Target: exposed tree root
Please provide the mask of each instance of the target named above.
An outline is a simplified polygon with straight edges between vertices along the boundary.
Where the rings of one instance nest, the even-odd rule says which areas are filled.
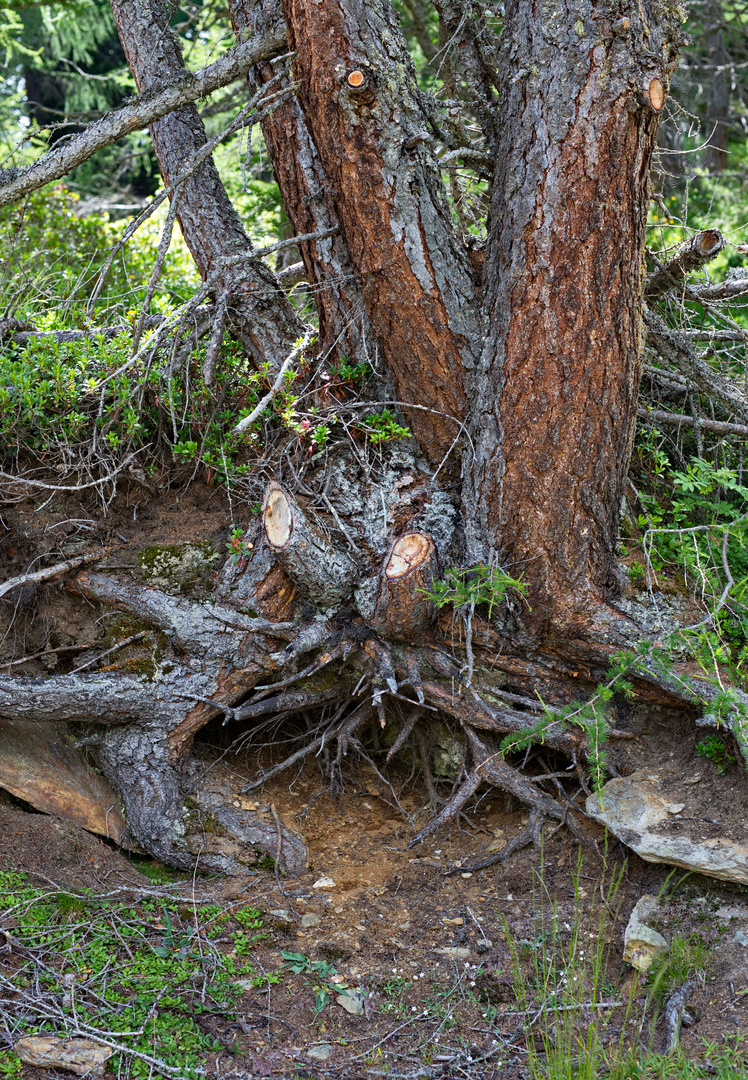
[[[636,640],[637,628],[630,617],[608,608],[579,632],[567,633],[530,656],[513,647],[510,631],[474,612],[471,622],[472,665],[465,665],[465,643],[452,638],[454,620],[438,619],[424,632],[425,607],[401,570],[405,557],[434,559],[434,545],[412,532],[407,545],[383,547],[382,573],[390,572],[397,587],[388,585],[386,616],[381,615],[383,590],[375,574],[366,589],[375,600],[358,611],[348,594],[338,610],[315,611],[304,598],[303,585],[278,601],[278,569],[260,543],[239,578],[252,584],[243,590],[224,571],[215,600],[197,603],[121,575],[83,570],[64,587],[96,606],[119,609],[151,628],[130,636],[117,647],[113,670],[29,680],[0,675],[0,718],[87,724],[91,730],[79,740],[119,794],[132,840],[166,862],[241,873],[243,844],[277,857],[279,838],[291,871],[304,865],[303,845],[292,831],[264,821],[229,797],[189,755],[193,736],[211,719],[242,730],[242,744],[268,722],[296,716],[306,728],[293,750],[264,769],[236,795],[247,794],[314,754],[334,792],[344,784],[344,761],[352,752],[368,761],[396,803],[398,796],[369,753],[364,730],[373,722],[387,742],[386,764],[412,746],[428,791],[432,815],[410,841],[416,845],[459,817],[481,786],[489,785],[520,801],[530,811],[527,826],[501,851],[460,870],[478,870],[505,860],[527,844],[538,842],[546,822],[569,827],[582,843],[592,844],[575,816],[580,812],[562,782],[567,775],[589,792],[584,763],[591,752],[589,725],[575,724],[561,708],[576,698],[588,701],[606,678],[612,652]],[[662,672],[645,656],[637,655],[630,679],[642,699],[692,705],[713,699],[717,691],[684,668]],[[463,751],[455,788],[445,800],[432,760],[434,722],[450,727]],[[531,746],[543,745],[572,763],[567,773],[543,764],[540,776],[525,769]],[[127,650],[146,639],[154,654],[147,675],[127,674]],[[736,706],[730,725],[744,749],[742,711]],[[513,748],[527,751],[522,765],[504,759]],[[292,547],[293,532],[282,520],[277,534]],[[205,830],[206,815],[220,823],[221,837]],[[298,551],[286,561],[307,566],[308,554]],[[325,545],[309,524],[299,533]],[[313,591],[325,593],[319,568]],[[628,738],[631,733],[610,729],[607,737]],[[297,520],[304,515],[298,503],[288,503]],[[418,626],[406,636],[408,611]],[[346,593],[339,575],[334,596]],[[388,624],[397,628],[397,638],[387,638]]]

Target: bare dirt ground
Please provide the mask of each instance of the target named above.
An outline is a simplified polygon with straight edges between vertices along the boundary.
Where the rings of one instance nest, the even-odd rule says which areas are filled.
[[[224,905],[251,904],[261,910],[267,935],[251,953],[257,970],[272,973],[284,969],[281,949],[331,963],[338,979],[364,996],[364,1012],[352,1016],[334,1001],[315,1014],[313,987],[300,975],[286,974],[278,985],[245,993],[236,1016],[206,1018],[207,1030],[228,1048],[205,1060],[210,1074],[248,1077],[363,1077],[376,1075],[491,1078],[519,1079],[526,1076],[527,1042],[534,1032],[516,997],[516,976],[533,982],[533,950],[541,946],[549,908],[554,904],[560,926],[587,917],[591,941],[600,934],[600,895],[624,869],[606,926],[607,976],[613,998],[624,999],[634,973],[622,960],[623,930],[634,903],[644,894],[663,894],[657,928],[667,937],[703,942],[709,952],[706,982],[692,998],[691,1010],[697,1022],[681,1036],[685,1051],[701,1061],[705,1053],[703,1040],[717,1042],[745,1029],[748,974],[746,947],[734,940],[736,932],[748,931],[747,889],[676,872],[629,857],[623,870],[621,848],[608,851],[607,871],[590,852],[580,857],[579,845],[563,830],[546,840],[543,849],[517,853],[508,863],[470,875],[444,873],[458,862],[466,863],[519,830],[524,813],[487,798],[464,824],[412,851],[405,846],[412,831],[364,768],[336,804],[310,768],[293,783],[268,785],[257,802],[260,812],[272,803],[283,818],[302,829],[310,850],[310,870],[300,878],[277,881],[270,869],[236,880],[180,879],[163,888],[171,895],[208,897]],[[151,886],[133,860],[67,823],[7,805],[0,810],[0,866],[25,870],[34,882],[107,894],[118,888]],[[634,987],[635,1008],[643,1012],[647,986]],[[405,811],[416,811],[418,788],[402,799]],[[26,1079],[49,1074],[27,1068]],[[589,831],[602,842],[602,830],[593,825]]]
[[[623,932],[633,906],[644,893],[662,896],[656,928],[668,939],[704,944],[707,959],[706,979],[690,1001],[694,1022],[682,1035],[683,1050],[702,1061],[705,1041],[717,1042],[745,1030],[748,1020],[748,889],[642,862],[590,820],[584,824],[602,859],[563,829],[547,832],[542,849],[520,851],[504,864],[470,874],[463,868],[511,840],[522,827],[525,811],[502,796],[488,793],[455,825],[413,850],[407,843],[428,815],[428,795],[418,777],[402,764],[385,785],[366,761],[351,762],[344,790],[334,799],[312,757],[297,774],[283,775],[251,796],[260,814],[273,812],[305,837],[310,857],[309,870],[299,878],[277,878],[271,868],[240,879],[177,878],[163,888],[171,895],[209,897],[222,904],[252,904],[262,912],[265,936],[251,952],[257,970],[270,973],[284,969],[281,949],[331,963],[338,981],[360,992],[364,1011],[353,1016],[333,1000],[315,1014],[313,990],[304,976],[287,972],[264,993],[248,990],[236,1015],[204,1020],[224,1048],[205,1058],[209,1075],[229,1077],[456,1077],[520,1079],[527,1076],[527,1042],[535,1037],[534,1020],[518,1003],[517,983],[532,987],[535,954],[547,943],[547,911],[555,904],[560,927],[586,919],[591,942],[604,935],[610,1001],[632,998],[639,1016],[644,1012],[647,987],[622,960]],[[184,493],[154,500],[134,484],[104,516],[95,502],[59,501],[39,512],[31,502],[4,509],[0,542],[0,577],[18,575],[41,549],[63,558],[96,542],[109,544],[119,559],[148,545],[209,541],[223,552],[232,516],[225,499],[213,489],[195,483]],[[26,871],[33,883],[106,894],[118,889],[152,887],[134,858],[65,822],[36,813],[9,798],[0,802],[0,867]],[[687,718],[621,706],[615,725],[637,737],[615,744],[612,761],[622,775],[649,765],[700,776],[702,813],[736,839],[744,833],[748,782],[734,764],[723,777],[695,751],[701,734]],[[84,629],[63,624],[53,585],[4,607],[9,627],[2,648],[14,657],[57,649],[56,655],[30,661],[22,670],[29,674],[70,670],[65,649]],[[257,750],[227,753],[227,737],[215,726],[203,731],[199,752],[207,767],[224,771],[239,788],[257,772]],[[602,898],[607,898],[607,922],[599,929]],[[25,1080],[53,1076],[26,1068]],[[245,524],[250,512],[245,505],[235,517]],[[663,1034],[658,1028],[648,1039],[658,1046]],[[64,619],[75,609],[66,602]]]

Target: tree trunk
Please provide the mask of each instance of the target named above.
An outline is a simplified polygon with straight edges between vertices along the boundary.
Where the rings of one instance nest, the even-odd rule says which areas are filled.
[[[366,312],[360,286],[344,239],[340,234],[336,206],[298,100],[295,96],[263,120],[262,131],[281,193],[284,208],[291,222],[294,236],[339,229],[337,233],[325,239],[303,243],[301,249],[307,279],[312,287],[319,320],[321,354],[334,360],[345,356],[354,364],[364,363],[377,368],[378,342]],[[285,40],[285,29],[279,0],[230,0],[229,10],[238,41],[274,25],[282,26]],[[255,91],[275,75],[271,63],[262,63],[251,70],[249,77],[250,88]]]
[[[216,295],[226,294],[229,326],[247,349],[258,367],[268,361],[272,369],[279,367],[290,350],[289,343],[304,335],[304,327],[271,272],[258,260],[252,260],[252,245],[226,192],[211,157],[183,182],[177,215],[184,238],[203,280],[224,260],[233,256],[246,256],[246,263],[226,268],[216,288]],[[139,93],[159,90],[165,82],[183,79],[186,70],[177,37],[171,29],[165,7],[157,0],[110,0],[120,38]],[[191,157],[208,141],[203,124],[195,105],[188,105],[153,123],[150,129],[161,173],[166,186],[176,179]]]
[[[466,372],[474,366],[480,347],[481,324],[476,300],[477,289],[464,243],[455,233],[438,167],[430,144],[434,137],[416,85],[415,74],[391,6],[386,0],[345,0],[340,5],[316,4],[311,0],[287,0],[283,5],[291,47],[295,49],[294,72],[300,83],[299,102],[361,291],[364,307],[409,425],[431,465],[438,467],[455,442],[465,415]],[[283,191],[298,184],[277,153],[273,162]]]
[[[633,438],[641,360],[644,232],[648,199],[648,169],[679,38],[677,10],[654,0],[635,5],[554,0],[539,9],[527,0],[509,0],[498,60],[491,40],[461,17],[472,5],[438,3],[443,29],[459,46],[452,70],[463,74],[495,164],[485,268],[455,224],[434,145],[443,132],[439,105],[422,94],[389,0],[282,0],[298,95],[265,121],[266,137],[288,214],[297,233],[337,227],[336,236],[301,245],[327,352],[384,365],[374,394],[398,402],[416,441],[363,447],[352,432],[323,453],[310,455],[290,436],[268,469],[262,516],[247,532],[248,554],[223,566],[210,601],[178,599],[123,573],[80,572],[74,586],[90,603],[126,611],[160,636],[149,678],[109,671],[29,680],[0,676],[0,718],[91,725],[86,745],[121,798],[128,825],[139,845],[170,862],[240,872],[253,845],[272,854],[282,842],[290,871],[304,866],[303,844],[289,828],[260,819],[223,777],[190,753],[195,733],[216,717],[246,733],[265,718],[296,715],[309,739],[252,780],[254,788],[314,750],[334,784],[346,753],[361,750],[361,731],[396,714],[402,722],[389,757],[413,737],[420,748],[425,714],[448,718],[460,740],[464,768],[453,792],[413,843],[455,816],[483,783],[493,784],[533,808],[523,842],[538,838],[543,819],[567,820],[567,809],[502,758],[536,741],[571,759],[582,780],[585,756],[598,761],[599,702],[612,654],[643,637],[634,609],[615,609],[617,523]],[[231,254],[247,254],[246,272],[226,277],[234,323],[257,359],[282,360],[301,327],[270,275],[250,261],[251,246],[211,164],[193,175],[179,205],[184,234],[204,277]],[[130,62],[142,90],[183,71],[177,44],[156,1],[111,0]],[[634,657],[627,675],[639,700],[666,704],[718,696],[684,667],[666,677],[645,657]],[[166,181],[206,138],[194,108],[153,124],[153,137]],[[230,0],[236,34],[265,29],[280,16],[273,0]],[[672,263],[670,274],[719,249],[721,238],[702,235],[703,245]],[[505,590],[506,572],[525,581],[526,599]],[[729,723],[745,747],[739,694]],[[268,66],[251,73],[253,88],[270,78]],[[563,707],[581,696],[573,725]],[[484,164],[486,149],[461,147]]]
[[[508,3],[502,45],[502,70],[517,77],[504,79],[500,110],[502,121],[485,268],[485,302],[490,329],[472,398],[469,427],[473,442],[466,455],[464,507],[470,560],[502,565],[528,582],[534,635],[538,637],[583,621],[617,588],[614,561],[619,511],[630,458],[641,369],[641,287],[650,164],[662,103],[658,95],[667,87],[676,56],[676,20],[653,2],[621,19],[618,6],[560,1],[541,12],[524,0]]]

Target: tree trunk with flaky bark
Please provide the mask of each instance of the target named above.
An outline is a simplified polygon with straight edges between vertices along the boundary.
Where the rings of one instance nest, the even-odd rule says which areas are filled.
[[[628,12],[622,27],[620,7],[573,2],[552,5],[552,15],[520,0],[508,6],[502,53],[505,67],[517,65],[518,78],[505,80],[501,105],[502,124],[485,271],[485,297],[490,330],[468,424],[476,446],[468,458],[465,508],[471,557],[503,564],[529,583],[534,622],[541,637],[585,623],[618,587],[614,564],[618,518],[633,438],[641,360],[641,290],[650,162],[663,101],[652,101],[649,88],[667,86],[675,59],[674,30],[663,8]]]
[[[127,822],[139,844],[169,861],[237,871],[249,845],[274,853],[280,843],[291,871],[303,865],[303,846],[284,825],[261,820],[189,757],[194,734],[215,717],[246,728],[269,716],[313,715],[307,742],[256,779],[255,785],[324,746],[332,777],[367,723],[385,724],[396,706],[401,723],[390,758],[434,710],[462,732],[464,778],[419,837],[453,817],[482,783],[493,783],[533,808],[523,842],[536,836],[545,817],[566,820],[567,810],[501,759],[496,739],[537,740],[582,766],[594,736],[553,711],[603,681],[612,651],[637,644],[640,628],[613,602],[619,586],[615,555],[618,516],[631,452],[641,361],[644,233],[650,160],[679,40],[678,12],[659,0],[630,4],[585,0],[509,1],[499,48],[468,2],[437,3],[454,79],[473,104],[488,149],[465,145],[468,127],[421,92],[390,0],[230,0],[237,36],[284,26],[298,90],[263,126],[286,210],[297,235],[336,228],[335,236],[301,244],[306,273],[314,289],[324,353],[371,360],[378,373],[376,396],[397,405],[415,437],[409,445],[374,452],[350,442],[304,462],[303,478],[285,468],[268,484],[250,555],[224,565],[211,603],[188,603],[121,574],[80,573],[75,586],[91,602],[127,611],[163,635],[157,677],[150,681],[104,672],[34,681],[0,677],[0,718],[93,724],[88,744],[123,801]],[[179,209],[184,235],[204,277],[227,255],[250,253],[249,241],[209,163],[188,181]],[[248,260],[249,274],[229,281],[233,327],[256,357],[276,361],[289,352],[300,325],[268,273]],[[139,88],[182,69],[180,53],[159,5],[112,0],[117,21]],[[469,161],[494,162],[486,260],[454,221],[435,147],[438,140]],[[206,138],[195,109],[185,108],[152,127],[165,180]],[[688,691],[641,661],[630,676],[640,700],[671,704],[696,692],[707,701],[714,690],[690,680]],[[452,612],[437,610],[450,596],[436,584],[452,565]],[[249,75],[253,92],[273,75],[267,60]],[[481,590],[510,574],[516,583],[488,600]],[[699,258],[719,249],[721,237],[703,235]],[[223,830],[199,829],[208,814]]]
[[[186,179],[179,190],[178,220],[186,243],[203,280],[221,267],[221,260],[244,255],[247,262],[225,268],[216,285],[216,296],[226,295],[229,324],[258,365],[268,361],[272,368],[279,367],[289,351],[289,343],[303,335],[304,328],[273,275],[259,260],[252,260],[252,245],[226,192],[211,157]],[[157,91],[166,82],[184,79],[185,67],[178,39],[170,27],[166,9],[158,0],[112,0],[112,10],[132,75],[140,94]],[[152,124],[150,130],[164,184],[168,186],[179,176],[186,164],[207,142],[205,128],[195,105],[186,105]]]

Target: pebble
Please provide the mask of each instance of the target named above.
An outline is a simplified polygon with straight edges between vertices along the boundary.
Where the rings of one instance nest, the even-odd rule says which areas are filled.
[[[460,917],[454,918],[450,918],[444,917],[442,920],[443,924],[450,925],[460,926],[464,925],[464,919]]]
[[[468,879],[472,877],[472,873],[468,872],[466,872],[461,874],[462,879]]]
[[[350,1014],[355,1015],[361,1015],[364,1011],[364,997],[360,992],[350,990],[345,993],[337,994],[336,999],[337,1003]]]
[[[313,883],[312,888],[317,889],[331,888],[335,887],[335,883],[333,879],[328,876],[323,876]]]
[[[270,915],[282,921],[290,923],[294,921],[288,910],[284,909],[277,909],[269,912]]]
[[[323,1044],[312,1047],[306,1052],[306,1056],[314,1059],[324,1061],[330,1058],[333,1052],[333,1047],[329,1044]]]
[[[741,930],[736,932],[732,940],[744,947],[748,946],[748,936]]]
[[[470,949],[459,947],[445,947],[434,950],[437,952],[451,959],[460,960],[467,960],[470,956]]]
[[[321,920],[320,916],[315,913],[307,913],[301,916],[300,924],[302,928],[310,928],[318,926],[320,924]]]

